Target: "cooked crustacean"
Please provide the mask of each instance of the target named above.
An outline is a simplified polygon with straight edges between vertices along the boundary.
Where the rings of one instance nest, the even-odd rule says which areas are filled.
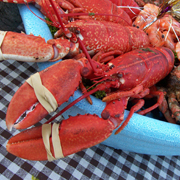
[[[163,113],[168,122],[180,124],[180,104],[179,106],[180,100],[180,65],[176,66],[175,66],[173,70],[169,75],[166,81],[168,83],[163,87],[158,87],[159,90],[163,92],[164,92],[165,95],[163,103],[159,106],[160,111]]]
[[[144,105],[144,100],[142,98],[150,93],[149,88],[169,74],[174,66],[174,56],[172,51],[167,48],[149,48],[144,49],[138,49],[125,54],[112,60],[107,64],[102,64],[92,60],[95,71],[93,71],[87,59],[73,60],[65,60],[54,65],[48,68],[31,78],[26,82],[20,88],[15,94],[11,101],[7,111],[6,120],[7,126],[10,130],[13,126],[19,129],[28,127],[39,121],[48,114],[49,110],[43,104],[36,94],[36,80],[41,79],[43,84],[51,93],[53,98],[46,96],[43,98],[55,103],[50,104],[50,110],[54,110],[64,102],[67,101],[78,87],[82,76],[90,79],[99,78],[99,84],[92,90],[86,93],[66,107],[64,111],[82,99],[99,90],[105,90],[108,94],[103,100],[103,101],[107,102],[107,106],[101,114],[102,118],[95,115],[80,115],[64,120],[58,125],[46,124],[46,126],[29,129],[11,138],[7,145],[7,150],[14,155],[27,159],[36,160],[45,160],[49,155],[52,159],[56,158],[63,157],[94,145],[101,142],[111,135],[112,131],[119,126],[123,119],[126,107],[129,97],[140,99],[131,109],[129,115],[125,121],[116,132],[117,134],[126,126],[132,115]],[[56,132],[55,140],[60,138],[61,143],[58,143],[62,149],[62,154],[55,156],[53,149],[54,143],[51,137],[51,126],[55,128],[52,132]],[[138,113],[142,114],[147,113],[161,104],[163,97],[163,92],[155,91],[151,95],[159,97],[156,104]],[[41,133],[41,130],[47,127],[49,129],[47,133],[45,139],[50,139],[47,144],[50,144],[47,155],[43,141],[44,137]],[[110,89],[114,90],[109,94],[109,93]],[[40,96],[43,93],[40,89]],[[25,147],[27,151],[23,151]],[[28,84],[30,80],[31,85]],[[30,151],[34,153],[29,153]]]
[[[176,20],[175,20],[173,16],[167,13],[169,11],[164,9],[153,4],[146,4],[143,9],[139,14],[135,21],[133,22],[133,26],[144,30],[148,35],[150,42],[154,47],[158,47],[162,46],[167,47],[171,49],[176,52],[177,52],[178,59],[180,59],[179,46],[180,27],[180,23]],[[177,3],[179,4],[178,0]]]

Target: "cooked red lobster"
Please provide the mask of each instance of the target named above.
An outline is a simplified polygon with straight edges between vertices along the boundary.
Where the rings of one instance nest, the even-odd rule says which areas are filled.
[[[64,101],[65,103],[78,87],[82,77],[90,78],[99,77],[101,82],[95,89],[84,95],[79,100],[98,90],[105,90],[109,95],[102,100],[108,102],[106,109],[101,113],[102,118],[95,115],[79,115],[62,121],[59,125],[55,125],[56,131],[52,130],[57,134],[55,139],[59,138],[61,139],[56,141],[60,144],[58,151],[54,145],[54,140],[52,140],[51,132],[45,133],[50,135],[44,139],[49,139],[50,146],[48,152],[50,151],[51,157],[50,159],[63,157],[94,145],[101,142],[111,135],[112,131],[120,125],[123,120],[123,113],[128,101],[129,97],[138,98],[138,103],[131,108],[129,115],[122,126],[117,132],[123,129],[135,111],[139,110],[143,105],[142,99],[139,99],[149,94],[160,97],[157,102],[153,107],[140,112],[141,115],[157,107],[162,101],[163,97],[163,93],[157,92],[150,92],[149,88],[165,77],[172,70],[174,63],[174,56],[171,50],[167,48],[149,48],[139,49],[132,51],[114,59],[106,65],[93,61],[94,66],[97,70],[95,75],[87,59],[83,58],[79,60],[65,60],[54,65],[40,72],[40,76],[42,83],[52,94],[56,100],[59,107]],[[11,128],[15,122],[15,128],[25,128],[35,123],[40,120],[48,114],[47,110],[39,102],[32,87],[26,82],[25,82],[15,94],[9,105],[6,118],[7,127]],[[34,127],[36,128],[29,129],[11,138],[7,145],[7,150],[11,153],[19,157],[32,160],[46,160],[50,156],[49,153],[47,154],[42,136],[42,127]],[[21,122],[16,122],[21,115],[25,118]],[[51,125],[46,124],[49,130],[51,131]],[[57,156],[56,150],[61,153]],[[114,90],[109,94],[111,88]]]

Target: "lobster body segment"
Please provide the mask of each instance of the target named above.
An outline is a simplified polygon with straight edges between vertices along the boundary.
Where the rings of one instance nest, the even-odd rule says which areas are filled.
[[[132,20],[139,14],[140,10],[140,9],[137,3],[133,0],[123,0],[125,1],[121,0],[110,0],[110,1],[118,6],[118,7],[123,9],[129,16]]]
[[[66,12],[64,11],[68,10],[71,12],[89,13],[89,15],[94,14],[94,13],[99,15],[95,16],[87,16],[84,18],[91,18],[102,21],[109,21],[119,23],[123,25],[127,25],[131,26],[132,25],[132,21],[128,14],[121,8],[117,8],[117,6],[109,0],[94,0],[88,1],[90,0],[84,0],[66,1],[66,0],[62,2],[57,0],[58,1],[54,1],[56,10],[57,11],[59,16],[60,16]],[[22,0],[17,0],[16,3],[23,4],[30,3],[34,3],[46,17],[48,17],[57,27],[58,21],[58,19],[55,14],[55,10],[52,7],[51,2],[50,0],[46,1],[40,0],[26,0],[28,1]],[[8,3],[13,3],[16,1],[12,0],[8,0]],[[64,23],[68,22],[67,18],[63,18]],[[0,1],[7,2],[6,0],[0,0]]]
[[[97,53],[99,51],[109,52],[110,51],[118,50],[122,52],[122,54],[129,51],[140,48],[145,47],[149,45],[149,40],[147,34],[143,32],[143,31],[133,27],[129,26],[122,26],[122,25],[110,22],[97,21],[91,20],[78,20],[70,23],[64,27],[68,27],[71,31],[76,33],[77,29],[79,31],[79,35],[78,35],[89,52],[91,54]]]
[[[130,26],[132,25],[132,21],[127,13],[122,8],[118,8],[116,4],[113,3],[109,0],[91,0],[93,1],[85,0],[78,0],[82,6],[85,10],[85,12],[89,13],[102,14],[99,16],[92,16],[93,19],[103,21],[108,21],[118,23],[122,25]],[[111,15],[112,13],[112,16],[103,16],[103,14],[106,15]],[[113,16],[114,15],[116,16]]]
[[[114,74],[118,72],[122,74],[122,78],[121,76],[119,80],[120,80],[121,84],[119,88],[120,91],[125,91],[134,88],[139,85],[143,85],[144,89],[152,86],[158,82],[169,74],[173,68],[174,64],[174,56],[171,50],[167,48],[152,48],[148,47],[148,48],[137,49],[133,51],[127,53],[114,59],[108,64],[113,65],[117,68],[112,69],[109,73]]]
[[[74,33],[78,32],[77,36],[80,38],[90,54],[92,55],[100,51],[108,52],[111,51],[119,51],[119,54],[122,54],[131,50],[148,46],[149,42],[148,36],[143,31],[138,29],[134,27],[124,26],[115,23],[91,20],[79,20],[70,23],[65,27]],[[54,61],[63,58],[67,55],[71,58],[79,53],[79,43],[75,43],[65,38],[63,33],[60,31],[56,33],[56,36],[61,36],[60,38],[52,39],[48,40],[46,44],[45,40],[41,37],[32,35],[28,35],[21,33],[7,32],[3,40],[1,48],[2,56],[6,59],[12,59],[20,61],[33,61],[37,62],[50,61]],[[0,60],[2,60],[1,57],[0,55]]]

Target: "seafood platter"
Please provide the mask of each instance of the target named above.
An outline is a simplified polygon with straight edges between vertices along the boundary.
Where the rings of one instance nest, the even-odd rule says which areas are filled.
[[[7,144],[7,150],[11,153],[19,157],[31,160],[52,160],[64,157],[100,143],[118,149],[133,152],[151,155],[180,155],[180,127],[176,122],[175,118],[177,111],[169,118],[174,120],[172,123],[160,120],[152,115],[151,110],[147,110],[138,111],[144,104],[144,97],[156,96],[156,108],[161,105],[165,94],[163,91],[151,88],[159,81],[169,75],[174,67],[174,54],[167,44],[167,39],[173,38],[174,48],[178,57],[178,45],[180,33],[180,26],[177,21],[168,17],[169,21],[169,27],[164,27],[164,24],[158,19],[166,18],[167,4],[160,14],[155,15],[156,18],[145,24],[135,24],[134,22],[139,23],[140,18],[132,23],[129,19],[122,20],[125,25],[120,27],[120,33],[114,26],[114,22],[104,22],[100,20],[96,21],[83,14],[80,20],[73,21],[66,25],[64,30],[57,33],[65,35],[67,37],[59,38],[61,42],[55,42],[43,14],[33,5],[28,5],[18,4],[19,11],[25,28],[26,33],[29,37],[40,36],[54,48],[54,46],[61,46],[58,51],[61,51],[55,61],[48,61],[36,52],[32,55],[38,65],[40,72],[28,79],[13,97],[8,108],[6,119],[6,123],[9,130],[13,128],[22,129],[28,129],[11,138]],[[31,129],[27,128],[39,121],[52,110],[48,110],[49,105],[42,105],[36,95],[31,95],[38,90],[34,87],[43,88],[53,86],[52,92],[41,99],[51,99],[48,101],[60,101],[50,105],[55,109],[62,104],[58,109],[64,118],[61,123],[51,123],[55,118],[50,119],[43,127],[36,127]],[[95,36],[97,32],[97,28],[105,28],[111,38],[103,36],[96,48],[104,47],[102,52],[107,54],[111,61],[106,64],[106,57],[101,54],[93,58],[92,63],[88,62],[87,54],[80,56],[77,45],[83,49],[82,41],[86,38],[91,39],[90,44],[97,44],[97,40]],[[80,74],[88,78],[92,79],[97,86],[92,90],[88,92],[78,89],[79,84],[82,85]],[[111,50],[114,52],[109,54],[108,46],[113,47],[117,46],[116,37],[114,38],[111,33],[126,38],[128,43],[119,49]],[[106,90],[107,97],[101,100],[91,95],[91,91],[94,92],[98,90]],[[90,32],[86,37],[83,33],[89,25],[93,26],[95,32],[91,38]],[[154,34],[152,34],[153,28],[157,28],[155,37],[162,38],[156,44],[160,43],[158,47],[154,47]],[[67,60],[62,60],[64,53],[74,55],[82,60],[73,60],[68,56]],[[125,109],[129,100],[135,103],[130,110]],[[19,104],[19,98],[23,98],[23,100],[28,102],[32,101],[28,107],[25,107],[26,102]],[[118,62],[113,61],[114,55],[123,54]],[[25,118],[20,123],[13,119],[23,115]],[[33,154],[29,155],[28,146],[35,149]],[[9,59],[8,55],[4,53],[2,47],[2,58]],[[27,108],[26,114],[16,111]],[[86,45],[88,52],[92,53],[90,45]],[[94,62],[94,59],[100,57],[103,61]],[[58,17],[51,16],[51,21],[55,20],[58,21]],[[62,94],[54,99],[51,94]],[[45,49],[46,45],[40,44],[37,38],[36,42]],[[76,32],[77,36],[71,37],[71,32]],[[85,99],[90,96],[92,102],[90,103]],[[4,37],[4,42],[6,38],[11,33],[7,32]],[[104,36],[105,30],[100,30],[100,33]],[[107,40],[109,44],[105,48],[104,44]],[[63,23],[66,24],[66,16],[64,16]],[[50,0],[52,8],[56,6]],[[27,42],[24,36],[21,42]],[[13,33],[10,37],[17,38]],[[56,82],[58,77],[63,80]],[[21,51],[17,61],[22,56]],[[120,93],[114,90],[120,88]],[[40,87],[36,83],[45,85]],[[104,14],[99,16],[109,17]],[[41,91],[49,91],[45,89],[41,89]],[[127,41],[123,39],[120,43]],[[136,58],[136,62],[131,60]],[[173,36],[169,37],[170,32]],[[110,87],[113,91],[109,92]],[[163,111],[162,105],[160,110]],[[178,5],[179,1],[175,1]],[[161,23],[163,27],[159,27]],[[93,72],[93,76],[89,74]],[[26,147],[26,151],[22,150]],[[128,60],[122,61],[127,58]]]

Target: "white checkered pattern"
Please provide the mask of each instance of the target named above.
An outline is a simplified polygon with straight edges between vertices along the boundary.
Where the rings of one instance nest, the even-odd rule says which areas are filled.
[[[116,179],[136,179],[140,180],[159,179],[163,179],[176,180],[180,179],[180,156],[175,156],[171,157],[143,155],[110,148],[100,144],[62,159],[51,162],[45,161],[40,162],[24,160],[12,155],[6,151],[6,144],[9,138],[20,131],[14,129],[10,132],[6,129],[5,116],[9,102],[16,91],[29,76],[37,71],[37,65],[34,63],[26,63],[11,61],[2,61],[0,67],[0,118],[1,116],[0,125],[0,179],[3,180],[11,179],[20,180],[27,180],[32,179],[32,176],[36,177],[41,180],[68,179],[81,179],[85,180],[92,179],[94,180],[105,179],[111,180]]]

